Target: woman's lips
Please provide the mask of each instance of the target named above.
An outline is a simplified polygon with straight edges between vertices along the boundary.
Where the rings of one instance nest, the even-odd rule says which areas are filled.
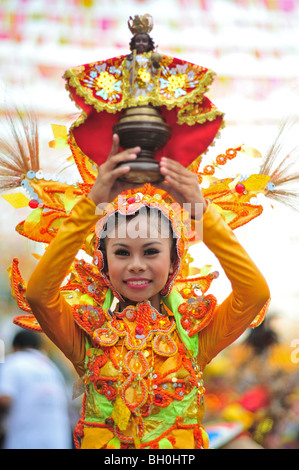
[[[133,289],[142,289],[148,286],[152,281],[148,279],[132,278],[133,279],[128,279],[123,282],[129,287]]]

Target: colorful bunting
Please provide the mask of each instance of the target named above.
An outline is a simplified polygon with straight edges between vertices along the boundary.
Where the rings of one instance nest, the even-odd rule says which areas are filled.
[[[298,90],[299,77],[295,66],[290,72],[289,65],[297,59],[299,52],[299,43],[295,39],[298,31],[299,13],[299,0],[165,0],[165,5],[173,5],[171,16],[166,8],[161,10],[155,20],[155,34],[167,31],[157,43],[161,51],[175,57],[189,56],[191,61],[206,66],[211,62],[217,76],[211,91],[214,98],[222,98],[237,90],[246,90],[246,98],[256,100],[264,99],[281,90]],[[95,51],[95,60],[99,58],[96,54],[102,49],[107,48],[121,54],[127,49],[131,33],[124,34],[128,12],[138,12],[141,6],[151,12],[156,4],[156,0],[127,0],[123,7],[118,0],[110,0],[111,8],[107,9],[107,0],[64,0],[64,6],[62,10],[60,0],[49,0],[45,2],[30,0],[2,0],[0,7],[0,38],[2,49],[0,56],[0,71],[2,88],[7,87],[14,94],[14,87],[21,88],[25,85],[37,91],[39,86],[50,91],[52,97],[63,89],[62,74],[68,66],[77,65],[76,58],[67,64],[54,55],[42,54],[43,47],[59,51],[65,54],[65,50],[75,51],[80,50],[84,58],[84,50]],[[67,144],[66,134],[63,132],[48,143],[51,148],[64,148]],[[45,113],[43,99],[46,103],[47,96],[43,96],[36,102],[37,112]],[[16,53],[6,54],[7,46],[18,51],[21,43],[25,56]],[[242,64],[239,70],[234,55],[240,56]],[[197,26],[199,34],[199,40],[195,42]],[[227,17],[221,13],[227,10],[231,13]],[[85,62],[80,57],[77,64]],[[192,33],[189,41],[188,34],[189,29]],[[269,68],[264,64],[271,63]],[[248,29],[247,40],[245,34]]]

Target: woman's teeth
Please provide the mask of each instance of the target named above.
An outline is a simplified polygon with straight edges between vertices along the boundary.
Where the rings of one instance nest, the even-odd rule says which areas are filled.
[[[149,280],[144,280],[140,281],[127,281],[127,283],[134,285],[139,285],[146,284],[150,282]]]

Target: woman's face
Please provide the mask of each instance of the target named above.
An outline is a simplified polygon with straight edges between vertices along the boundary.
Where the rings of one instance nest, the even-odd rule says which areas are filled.
[[[150,44],[149,43],[149,38],[147,34],[140,34],[142,33],[135,35],[135,46],[137,53],[141,53],[148,52]]]
[[[137,303],[146,300],[150,300],[152,306],[159,310],[161,297],[160,292],[166,284],[169,274],[173,274],[172,247],[172,238],[169,238],[169,230],[167,236],[161,230],[153,228],[149,217],[144,214],[140,214],[127,223],[124,221],[118,226],[114,234],[106,239],[106,252],[108,269],[106,273],[114,289],[125,299],[127,304]]]

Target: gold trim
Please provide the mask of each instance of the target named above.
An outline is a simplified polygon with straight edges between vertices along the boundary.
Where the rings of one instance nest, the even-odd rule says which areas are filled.
[[[122,98],[120,102],[111,104],[107,103],[100,103],[98,99],[93,96],[92,90],[80,84],[80,76],[84,70],[83,66],[69,69],[65,72],[64,77],[68,82],[67,90],[71,87],[75,88],[77,95],[82,97],[86,104],[93,106],[98,112],[105,111],[115,114],[116,112],[129,107],[140,106],[152,104],[154,106],[165,106],[169,111],[175,107],[181,108],[189,104],[198,103],[204,98],[204,94],[208,89],[214,78],[215,74],[212,70],[204,68],[195,64],[190,63],[191,67],[199,72],[204,71],[205,72],[198,85],[194,90],[177,98],[167,99],[161,94],[159,83],[161,77],[162,67],[167,65],[175,60],[171,57],[163,55],[160,68],[158,72],[152,79],[154,89],[145,96],[140,96],[136,99],[130,95],[130,88],[129,71],[127,67],[127,56],[119,56],[117,59],[121,62],[119,67],[122,71],[122,76],[118,77],[122,80]],[[91,67],[98,62],[95,62],[89,65]],[[200,122],[197,118],[194,122]]]
[[[197,123],[202,124],[206,122],[207,121],[213,121],[219,116],[220,116],[224,117],[224,113],[215,108],[207,112],[196,114],[192,114],[192,110],[194,109],[194,106],[190,105],[189,106],[183,109],[179,110],[177,114],[178,120],[178,124],[187,124],[191,126]],[[190,111],[190,114],[187,114],[186,112]]]

